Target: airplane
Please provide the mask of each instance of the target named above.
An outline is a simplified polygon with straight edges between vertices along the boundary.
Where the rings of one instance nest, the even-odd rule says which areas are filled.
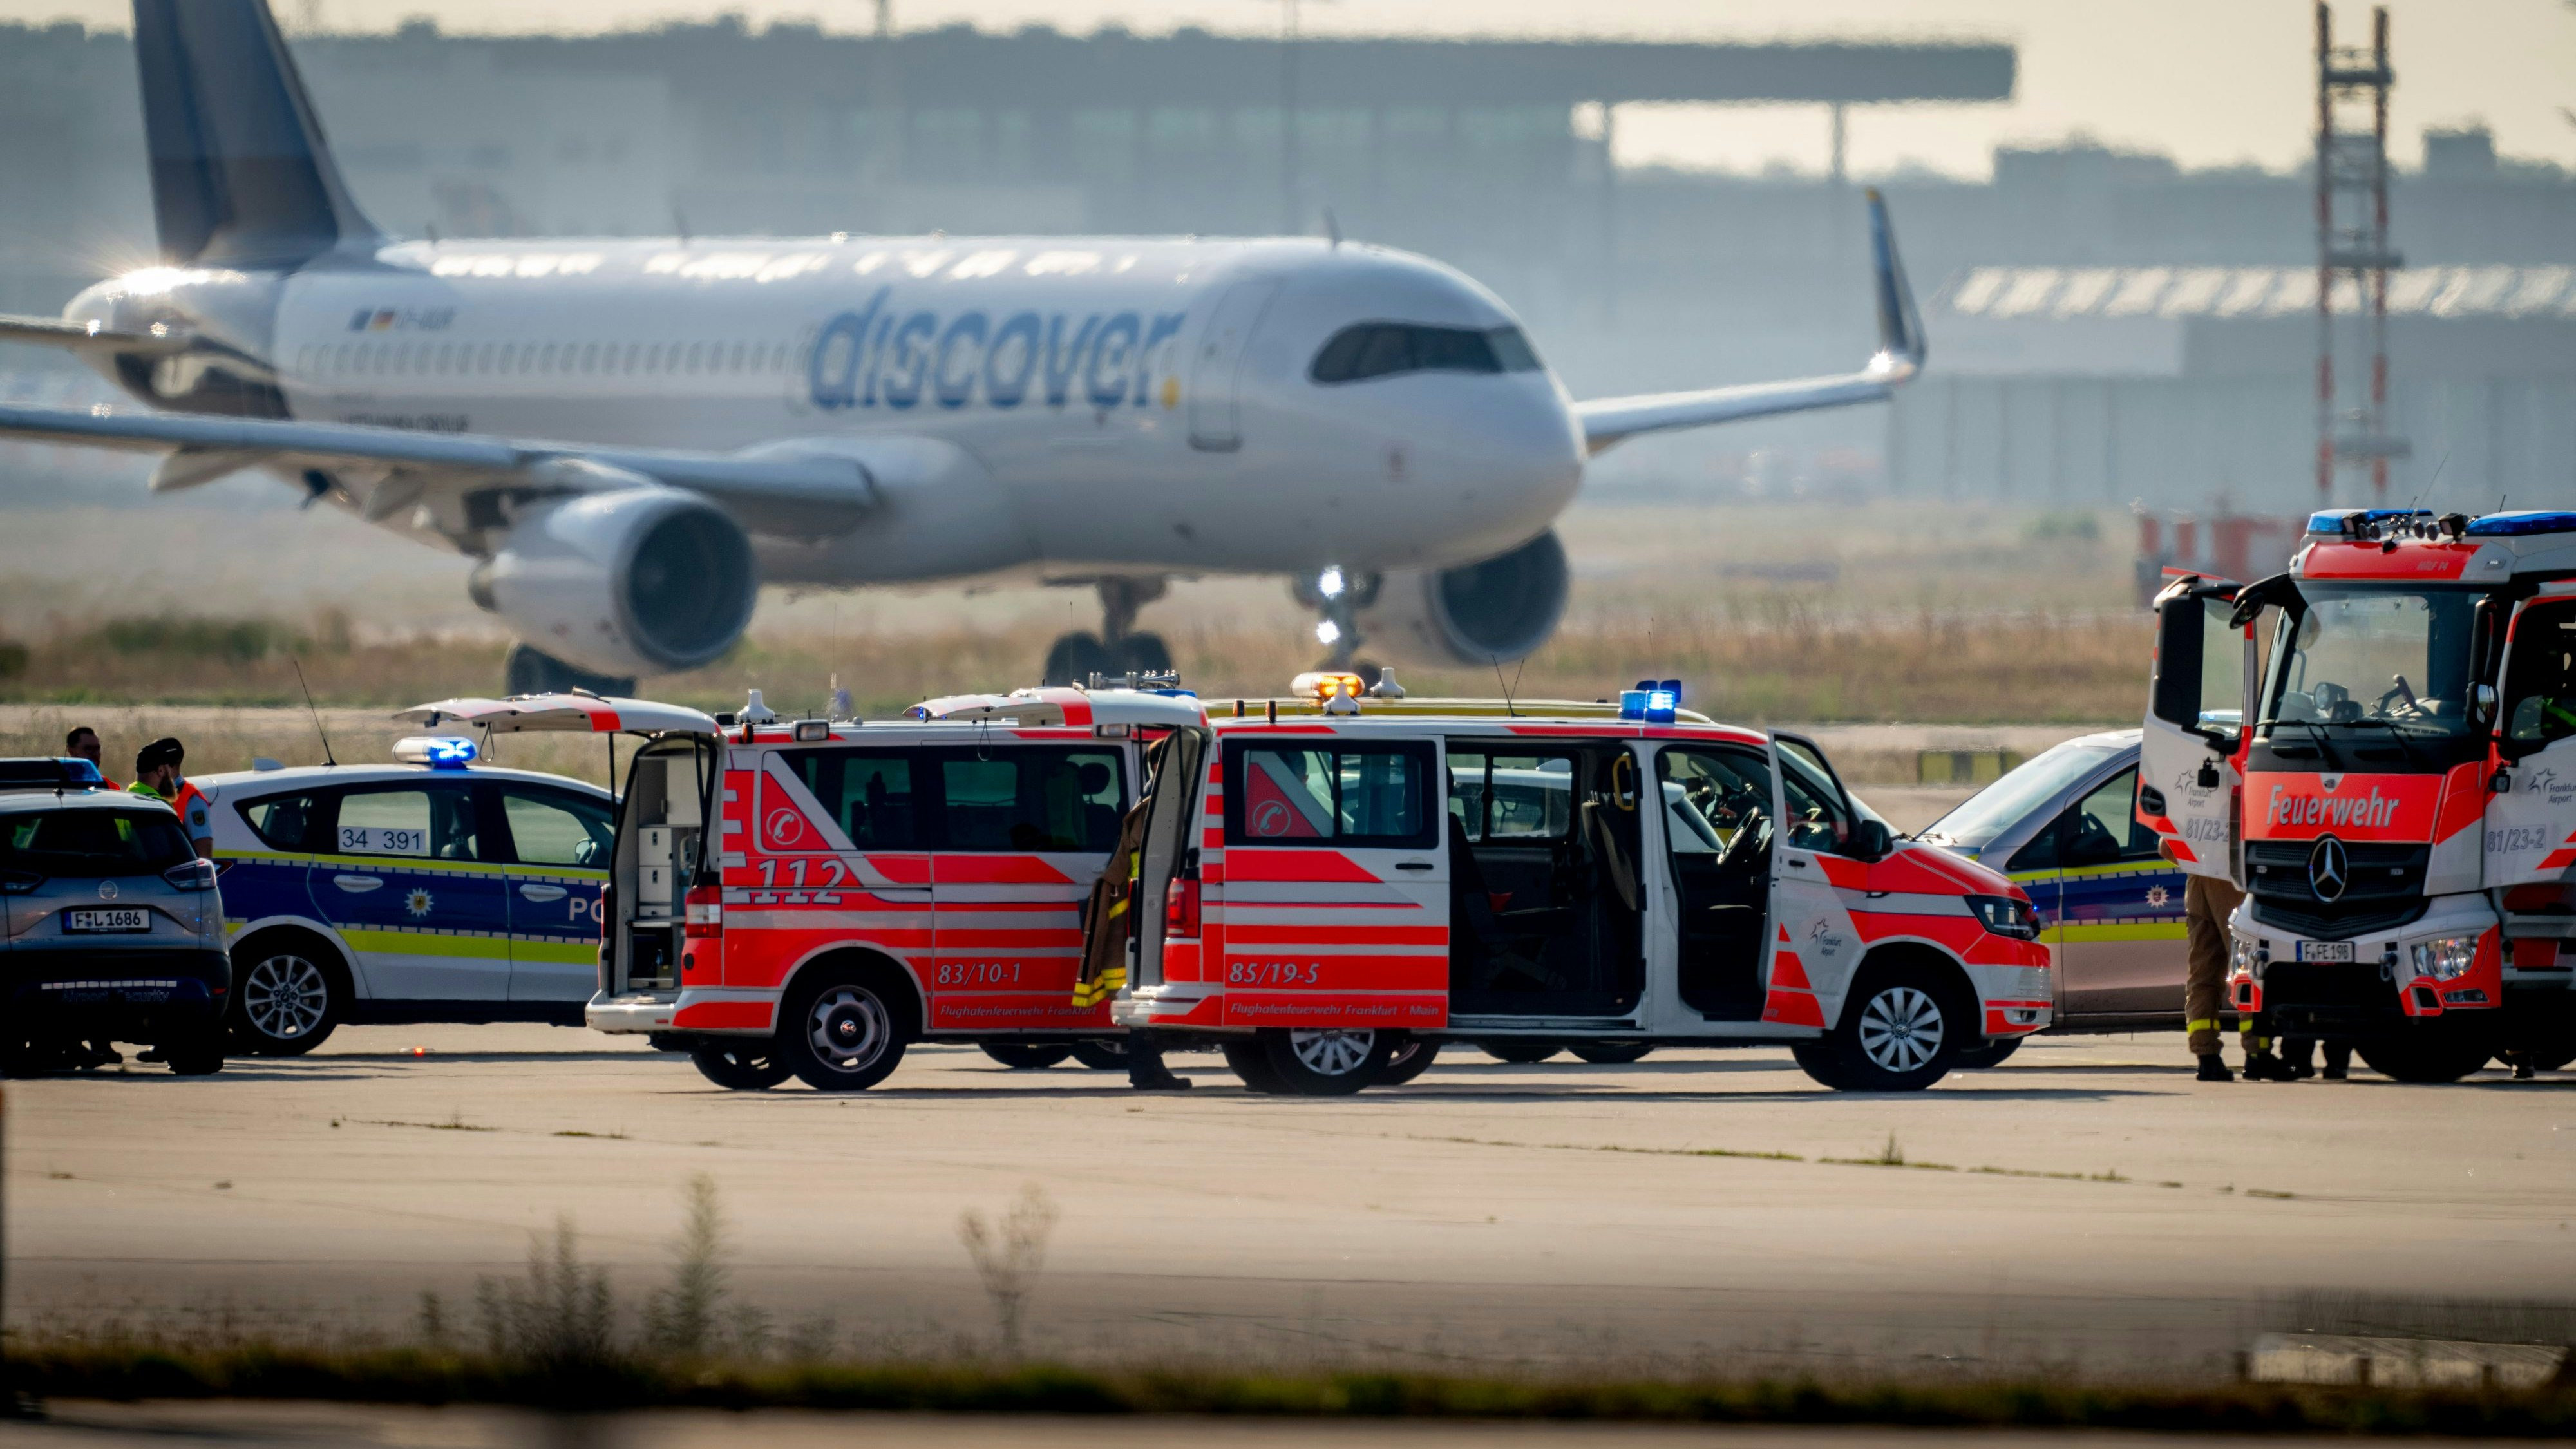
[[[1499,298],[1457,270],[1404,251],[1325,238],[1067,236],[394,240],[352,201],[266,0],[134,0],[160,262],[87,287],[56,318],[0,317],[0,340],[67,348],[150,410],[0,406],[0,436],[158,452],[150,488],[166,494],[254,468],[374,524],[474,559],[468,592],[515,631],[507,688],[633,694],[635,676],[693,669],[722,657],[750,624],[762,584],[847,587],[1018,576],[1097,589],[1104,627],[1058,638],[1042,671],[1050,684],[1169,669],[1170,652],[1136,617],[1176,576],[1287,575],[1332,663],[1509,663],[1548,640],[1568,599],[1569,565],[1552,525],[1580,488],[1588,458],[1640,434],[1887,398],[1922,368],[1928,349],[1881,197],[1868,195],[1880,344],[1859,372],[1794,381],[1573,401]]]

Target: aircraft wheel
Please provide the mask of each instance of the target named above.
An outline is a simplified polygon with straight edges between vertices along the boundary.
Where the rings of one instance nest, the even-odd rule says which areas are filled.
[[[1132,634],[1105,648],[1115,672],[1140,674],[1172,672],[1174,666],[1172,656],[1164,640],[1157,634],[1147,632]]]
[[[1087,684],[1092,674],[1113,672],[1109,651],[1095,634],[1078,632],[1061,636],[1050,648],[1043,672],[1042,684],[1053,686]]]
[[[579,688],[601,696],[632,697],[636,688],[636,678],[591,673],[546,654],[523,643],[514,644],[505,661],[506,691],[511,695],[566,692]]]

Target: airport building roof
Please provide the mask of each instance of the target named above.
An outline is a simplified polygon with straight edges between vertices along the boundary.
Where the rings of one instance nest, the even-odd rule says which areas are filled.
[[[2315,266],[2261,267],[2127,266],[2123,267],[1981,266],[1966,269],[1944,288],[1937,306],[1954,316],[2041,321],[2083,319],[2257,319],[2315,315],[2319,278]],[[2432,266],[2402,269],[2390,274],[2388,308],[2391,317],[2536,319],[2576,317],[2576,266]],[[2347,317],[2360,308],[2357,297],[2339,296],[2337,311]],[[2354,285],[2348,276],[2338,284],[2348,289]]]

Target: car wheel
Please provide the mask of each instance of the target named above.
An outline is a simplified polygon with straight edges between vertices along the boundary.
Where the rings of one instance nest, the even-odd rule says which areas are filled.
[[[2572,1061],[2576,1061],[2576,1047],[2563,1044],[2535,1051],[2532,1059],[2535,1070],[2555,1072],[2565,1069]]]
[[[895,1012],[877,983],[856,972],[827,973],[792,997],[776,1042],[777,1056],[806,1084],[820,1091],[852,1091],[870,1088],[891,1074],[907,1046]]]
[[[1082,1066],[1091,1070],[1125,1072],[1128,1068],[1128,1054],[1124,1041],[1113,1039],[1091,1039],[1075,1043],[1070,1049],[1071,1057]]]
[[[1570,1044],[1570,1050],[1575,1056],[1588,1063],[1603,1065],[1617,1065],[1633,1063],[1644,1058],[1654,1049],[1651,1044],[1623,1042],[1589,1042]]]
[[[991,1059],[1013,1070],[1039,1070],[1051,1067],[1074,1055],[1074,1047],[1063,1044],[983,1043],[980,1049]]]
[[[2493,1054],[2491,1041],[2461,1033],[2427,1031],[2417,1028],[2403,1035],[2354,1043],[2356,1052],[2374,1070],[2396,1081],[2420,1084],[2452,1083],[2484,1067]]]
[[[1811,1062],[1820,1054],[1810,1049],[1795,1052],[1801,1066],[1821,1084],[1843,1091],[1912,1091],[1927,1088],[1952,1070],[1964,1042],[1974,1035],[1971,1010],[1960,1003],[1955,992],[1930,969],[1903,964],[1865,971],[1844,1004],[1841,1019],[1825,1043],[1801,1045],[1825,1048],[1831,1059],[1821,1074]]]
[[[249,1054],[292,1057],[312,1051],[331,1035],[343,1013],[345,994],[337,963],[316,942],[293,934],[258,939],[233,953],[236,969],[227,1026],[238,1045]]]
[[[1990,1039],[1979,1045],[1965,1048],[1959,1054],[1955,1065],[1961,1069],[1984,1069],[1999,1065],[2014,1054],[2022,1043],[2022,1037]]]
[[[1401,1085],[1417,1078],[1430,1067],[1440,1051],[1441,1042],[1419,1037],[1408,1037],[1395,1046],[1378,1078],[1377,1085],[1386,1086]]]
[[[226,1032],[218,1025],[162,1045],[162,1057],[175,1076],[204,1076],[219,1073],[226,1063]]]
[[[1312,1096],[1349,1095],[1376,1083],[1395,1047],[1391,1033],[1365,1029],[1264,1029],[1258,1038],[1275,1071],[1289,1093]]]
[[[793,1075],[792,1068],[780,1060],[772,1042],[764,1041],[747,1041],[739,1044],[701,1045],[690,1049],[690,1059],[701,1075],[714,1084],[732,1090],[754,1091],[767,1089],[783,1082]]]
[[[1478,1042],[1477,1046],[1489,1056],[1501,1061],[1517,1064],[1532,1064],[1545,1061],[1564,1050],[1565,1043],[1557,1041],[1518,1039],[1498,1039]]]

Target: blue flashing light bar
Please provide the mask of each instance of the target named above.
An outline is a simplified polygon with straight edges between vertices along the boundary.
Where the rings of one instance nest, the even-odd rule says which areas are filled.
[[[1660,680],[1641,680],[1634,688],[1622,691],[1620,698],[1622,720],[1656,724],[1673,724],[1682,699],[1681,681],[1675,679]]]
[[[392,752],[396,761],[425,765],[433,769],[463,769],[470,765],[480,752],[472,739],[454,736],[415,736],[398,741]]]
[[[2373,537],[2377,527],[2393,520],[2431,519],[2435,516],[2430,509],[2407,509],[2379,508],[2316,511],[2309,517],[2306,527],[2307,533],[2366,538]]]
[[[2576,531],[2576,511],[2518,511],[2485,516],[2471,522],[2465,530],[2469,537],[2505,537]]]
[[[60,766],[66,788],[104,788],[104,778],[97,766],[86,759],[75,757],[59,757],[56,762]]]

